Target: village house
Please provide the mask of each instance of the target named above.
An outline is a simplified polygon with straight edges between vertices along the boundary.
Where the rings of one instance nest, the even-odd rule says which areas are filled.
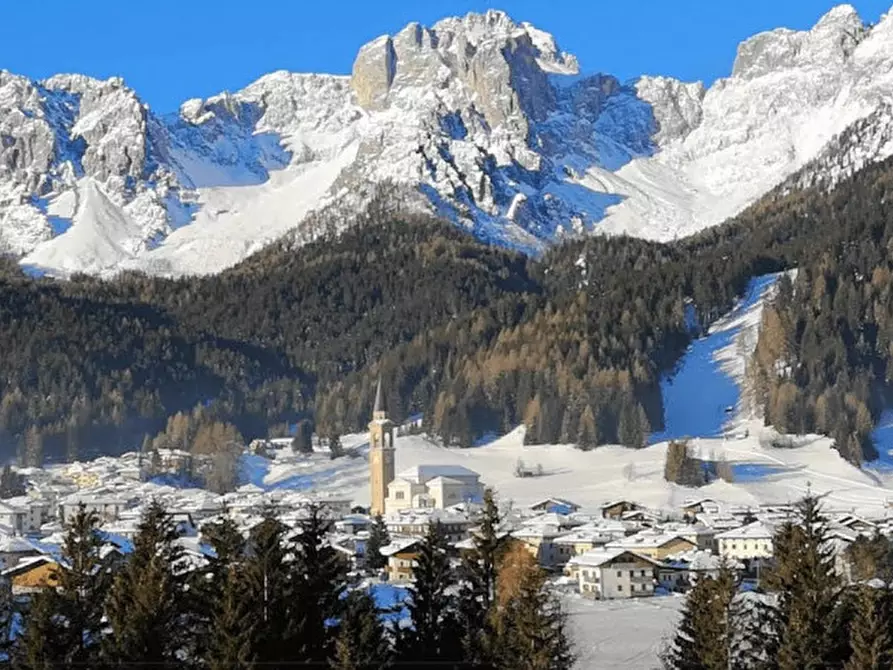
[[[454,544],[466,538],[476,522],[465,515],[447,510],[426,509],[422,510],[409,509],[387,515],[384,519],[389,533],[393,536],[403,536],[421,538],[427,533],[430,525],[439,523],[442,531],[450,544]]]
[[[624,527],[619,524],[602,526],[594,524],[586,524],[554,538],[552,542],[556,552],[556,565],[560,566],[566,563],[572,558],[597,548],[601,548],[613,541],[626,535]]]
[[[553,497],[550,497],[528,506],[530,510],[540,513],[557,513],[567,515],[580,511],[580,506],[566,499]]]
[[[686,592],[701,576],[714,577],[718,575],[723,559],[712,552],[698,549],[670,556],[660,563],[656,570],[658,583],[664,590],[674,592]],[[730,567],[741,567],[737,564],[730,564]]]
[[[58,505],[58,518],[60,523],[64,524],[77,513],[82,503],[88,513],[92,512],[97,514],[102,521],[115,521],[128,506],[126,502],[120,498],[101,494],[93,495],[82,493],[69,496]]]
[[[47,587],[54,586],[58,583],[58,572],[60,568],[57,562],[47,555],[42,554],[22,559],[18,564],[2,571],[0,575],[10,583],[13,596],[29,595],[42,590]]]
[[[773,546],[774,528],[762,521],[756,521],[741,527],[716,534],[717,549],[720,556],[730,560],[744,560],[770,558],[773,554]]]
[[[45,501],[37,499],[31,499],[25,496],[14,497],[0,502],[0,528],[14,534],[21,535],[39,533],[41,527],[46,520],[48,515],[49,505]]]
[[[13,535],[0,535],[0,569],[12,567],[18,564],[20,560],[36,556],[42,553],[39,548],[30,541],[21,536]]]
[[[608,519],[620,519],[624,513],[642,509],[642,506],[630,501],[624,500],[617,500],[605,504],[600,507],[602,517]]]
[[[628,550],[655,560],[661,560],[670,555],[698,548],[697,544],[691,540],[683,538],[675,531],[666,532],[659,529],[649,529],[633,535],[613,541],[605,547],[611,550]]]
[[[654,594],[655,570],[659,565],[649,558],[627,550],[596,549],[572,558],[569,563],[567,572],[577,577],[580,592],[583,596],[598,599],[619,599],[643,597],[649,597]]]
[[[393,582],[404,583],[412,581],[413,577],[413,572],[419,552],[420,538],[399,538],[393,540],[390,544],[380,549],[382,555],[388,558],[386,573],[389,581]]]
[[[718,502],[710,498],[699,498],[685,501],[681,507],[681,511],[684,517],[688,519],[693,519],[699,514],[708,513],[706,514],[718,515],[722,513],[722,507]]]

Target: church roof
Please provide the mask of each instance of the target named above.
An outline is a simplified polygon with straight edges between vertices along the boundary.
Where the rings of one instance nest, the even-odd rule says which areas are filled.
[[[397,474],[398,478],[405,479],[417,483],[425,483],[433,479],[440,477],[449,478],[463,478],[472,477],[479,478],[479,474],[467,468],[457,465],[419,465],[403,471]]]
[[[382,383],[382,379],[380,375],[377,382],[376,392],[373,410],[374,413],[383,412],[385,411],[384,400],[383,396]]]

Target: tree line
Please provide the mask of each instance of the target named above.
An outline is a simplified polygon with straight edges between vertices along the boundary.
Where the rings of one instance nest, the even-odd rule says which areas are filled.
[[[192,563],[180,545],[172,518],[155,502],[146,507],[129,555],[107,553],[97,517],[81,508],[68,525],[54,581],[32,596],[24,610],[10,602],[8,595],[0,605],[0,619],[8,636],[5,665],[29,670],[77,667],[187,667],[225,670],[270,667],[305,667],[358,670],[404,667],[489,668],[496,670],[568,670],[573,662],[562,611],[545,587],[545,575],[525,548],[511,545],[497,532],[501,514],[489,493],[480,532],[457,570],[439,526],[434,525],[420,542],[407,601],[382,609],[369,591],[351,582],[347,560],[327,542],[331,521],[323,508],[310,506],[295,532],[281,523],[270,509],[246,537],[228,516],[202,529],[212,550],[204,562]]]

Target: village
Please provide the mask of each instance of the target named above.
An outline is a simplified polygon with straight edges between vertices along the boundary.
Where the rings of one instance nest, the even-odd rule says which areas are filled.
[[[294,527],[311,506],[323,509],[331,520],[330,544],[345,556],[357,578],[400,587],[410,585],[418,546],[430,527],[437,524],[447,539],[455,561],[473,548],[486,485],[477,472],[460,465],[424,464],[396,471],[395,424],[387,417],[379,387],[368,435],[368,482],[371,503],[368,508],[348,498],[285,488],[270,491],[248,484],[233,493],[218,495],[205,491],[179,492],[174,486],[147,488],[142,460],[138,454],[48,470],[25,470],[19,475],[27,484],[25,493],[0,501],[0,561],[3,583],[17,599],[53,583],[58,570],[65,567],[60,551],[66,522],[82,506],[100,516],[107,553],[122,559],[128,554],[148,495],[164,504],[176,522],[189,569],[199,569],[212,554],[202,535],[202,527],[228,514],[247,535],[271,510],[286,524]],[[674,509],[652,509],[632,499],[609,500],[588,509],[564,495],[549,496],[525,506],[503,505],[501,532],[524,546],[550,575],[555,589],[596,600],[647,598],[686,592],[700,575],[715,575],[723,564],[737,571],[743,585],[757,585],[761,571],[773,557],[773,537],[777,526],[795,517],[794,504],[730,505],[708,497],[690,497]],[[854,579],[847,549],[861,537],[893,534],[893,515],[880,508],[871,516],[825,507],[837,570],[847,580]],[[374,524],[385,525],[390,540],[375,558],[366,553]],[[159,455],[161,469],[173,474],[182,470],[188,454],[172,451]]]

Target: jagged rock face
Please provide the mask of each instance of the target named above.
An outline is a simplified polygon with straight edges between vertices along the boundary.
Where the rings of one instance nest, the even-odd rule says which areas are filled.
[[[717,224],[796,173],[799,183],[823,183],[893,153],[893,115],[887,102],[893,89],[893,19],[887,17],[869,31],[849,5],[833,9],[810,31],[774,30],[741,43],[731,76],[708,87],[663,77],[645,77],[624,84],[609,75],[579,76],[577,59],[560,51],[552,36],[496,11],[446,19],[428,27],[413,23],[394,35],[380,37],[359,49],[350,77],[274,72],[236,93],[186,101],[176,115],[157,116],[119,79],[100,81],[78,75],[60,75],[40,83],[0,71],[0,242],[39,270],[109,273],[128,267],[166,274],[214,272],[233,264],[266,243],[290,232],[299,240],[311,239],[316,229],[305,222],[311,211],[337,202],[342,212],[361,206],[377,183],[389,181],[420,191],[424,204],[489,241],[534,252],[566,237],[592,231],[668,239]]]

